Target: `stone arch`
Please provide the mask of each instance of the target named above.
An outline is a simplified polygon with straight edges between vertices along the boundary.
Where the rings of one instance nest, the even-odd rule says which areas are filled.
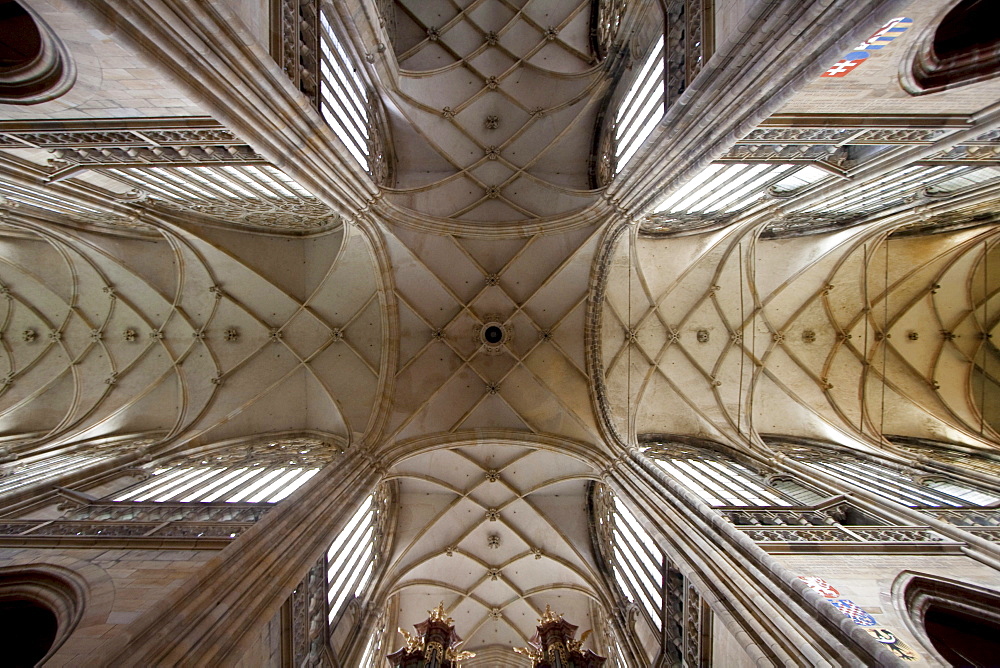
[[[453,433],[397,445],[401,453],[382,462],[386,467],[385,480],[398,484],[401,511],[400,528],[389,561],[370,599],[386,616],[383,649],[397,646],[391,630],[416,622],[402,611],[419,610],[422,599],[444,602],[447,609],[460,611],[462,621],[458,631],[471,647],[524,646],[535,630],[533,623],[548,603],[558,604],[567,618],[587,629],[591,606],[611,607],[594,568],[574,557],[585,519],[582,513],[567,521],[565,516],[580,498],[587,483],[599,478],[598,457],[589,456],[568,440],[498,431],[494,434]],[[423,529],[413,531],[415,513],[424,513],[428,523]]]
[[[30,8],[15,0],[2,0],[0,4],[0,84],[0,103],[26,105],[49,101],[68,91],[76,79],[75,67],[67,49],[43,20]]]
[[[989,0],[955,0],[923,31],[903,62],[901,75],[903,87],[914,95],[931,93],[1000,76],[1000,38],[996,38],[995,25],[1000,9]]]
[[[991,664],[1000,648],[1000,592],[981,586],[925,573],[904,570],[896,579],[891,589],[893,602],[902,613],[908,629],[930,654],[944,665],[989,665],[976,660],[981,657]]]
[[[85,573],[53,563],[25,563],[0,567],[0,605],[6,604],[10,606],[9,612],[43,610],[50,614],[55,628],[47,649],[38,661],[39,666],[52,658],[78,627],[105,622],[113,595],[113,586],[104,571],[99,569],[98,578],[87,578]],[[97,580],[108,580],[111,597],[99,596],[95,606],[91,606],[93,586]],[[92,565],[79,562],[82,566],[96,569]]]

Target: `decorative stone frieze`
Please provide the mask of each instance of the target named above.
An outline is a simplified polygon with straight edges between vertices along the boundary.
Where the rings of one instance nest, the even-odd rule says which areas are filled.
[[[618,35],[619,28],[627,6],[627,0],[601,0],[591,3],[591,14],[590,31],[591,47],[598,60],[603,60],[608,54]]]
[[[270,439],[261,439],[208,451],[195,453],[169,460],[165,465],[173,466],[237,466],[243,464],[251,464],[259,466],[303,466],[312,467],[324,465],[341,453],[340,447],[319,438],[307,436]],[[156,462],[157,467],[164,465]]]

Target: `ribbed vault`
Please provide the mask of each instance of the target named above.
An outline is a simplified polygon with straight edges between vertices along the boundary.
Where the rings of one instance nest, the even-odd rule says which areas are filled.
[[[602,442],[590,400],[583,336],[590,271],[600,237],[592,227],[557,236],[544,234],[498,242],[448,235],[429,235],[398,228],[384,235],[393,268],[401,336],[392,407],[386,429],[391,442],[479,429],[564,436],[587,444]],[[482,328],[494,320],[508,331],[503,343],[490,348],[481,337]]]
[[[896,84],[903,47],[880,50],[851,79],[818,78],[828,58],[898,8],[926,26],[946,1],[602,2],[605,25],[593,26],[586,0],[305,0],[281,4],[276,32],[262,2],[162,0],[24,0],[43,9],[81,64],[81,84],[59,101],[26,108],[4,106],[0,142],[0,434],[21,458],[139,434],[154,456],[199,453],[209,444],[294,433],[344,446],[339,463],[273,515],[283,519],[240,537],[238,569],[217,569],[204,581],[231,612],[220,621],[192,580],[160,619],[189,626],[165,651],[231,660],[246,628],[267,623],[346,523],[344,515],[385,476],[398,488],[398,525],[374,528],[390,547],[334,628],[339,662],[347,666],[380,623],[407,628],[442,601],[481,665],[520,665],[505,648],[525,644],[547,604],[583,629],[630,616],[593,560],[586,489],[592,480],[620,481],[643,521],[662,520],[663,540],[692,564],[724,553],[735,530],[683,535],[696,508],[665,502],[621,447],[650,432],[765,449],[764,434],[871,448],[887,434],[993,448],[1000,437],[999,269],[993,191],[982,189],[961,208],[952,206],[997,155],[996,83],[914,100]],[[604,189],[593,189],[595,134],[617,110],[609,91],[661,35],[665,48],[662,117],[650,110],[650,137]],[[763,619],[763,612],[794,607],[786,581],[753,579],[744,543],[711,571],[721,580],[740,570],[746,587],[707,583],[722,640],[732,632],[762,653],[773,638],[795,644],[787,623],[814,616]],[[710,165],[735,202],[723,220],[661,220],[663,237],[640,236],[636,217],[691,183]],[[331,51],[356,75],[355,105],[315,104],[301,78],[329,81]],[[970,181],[931,190],[900,177],[930,161],[937,178]],[[822,168],[821,179],[769,190],[792,164]],[[835,218],[830,204],[875,193],[865,217]],[[694,8],[719,50],[698,49],[683,8]],[[152,654],[157,618],[135,622]],[[337,133],[348,126],[363,134],[352,154]],[[738,176],[756,172],[768,177],[740,195]],[[801,655],[826,657],[838,648],[816,642]],[[300,49],[327,47],[326,70]],[[364,165],[363,148],[395,165]],[[268,39],[294,41],[291,57]],[[255,606],[229,605],[252,590]],[[844,223],[857,227],[799,237]],[[948,224],[963,231],[923,234]]]
[[[591,628],[590,603],[599,599],[600,581],[590,550],[589,525],[584,499],[586,486],[596,473],[589,465],[551,450],[488,443],[480,445],[447,448],[412,457],[392,467],[389,476],[400,481],[400,517],[385,583],[385,593],[393,596],[397,625],[406,628],[422,619],[419,614],[443,601],[469,651],[505,647],[512,665],[517,665],[510,647],[526,645],[545,606],[549,604],[584,629]]]
[[[996,350],[991,337],[996,325],[996,234],[991,227],[922,237],[894,237],[878,227],[781,241],[757,239],[755,228],[732,228],[722,232],[668,240],[621,236],[609,266],[607,292],[601,311],[601,361],[610,421],[619,435],[642,433],[696,433],[715,438],[749,439],[762,432],[854,442],[876,439],[883,433],[975,443],[996,440]]]
[[[590,154],[597,114],[609,82],[590,47],[590,2],[575,1],[556,3],[531,0],[508,2],[436,0],[392,2],[395,28],[393,45],[398,68],[379,65],[380,81],[385,90],[398,160],[396,188],[385,193],[391,203],[435,218],[484,224],[528,221],[562,215],[586,208],[598,199],[589,182]]]
[[[1,300],[3,397],[0,419],[3,434],[39,433],[36,443],[60,443],[126,432],[164,431],[168,440],[218,439],[277,429],[315,429],[347,438],[369,430],[380,387],[384,307],[370,246],[360,233],[346,228],[308,244],[252,236],[238,241],[223,230],[203,230],[198,235],[169,225],[157,226],[154,238],[108,240],[68,228],[54,229],[27,216],[8,221],[0,241],[0,282],[6,299]],[[284,273],[281,262],[267,257],[275,245],[297,245],[298,260],[311,268],[293,277]]]

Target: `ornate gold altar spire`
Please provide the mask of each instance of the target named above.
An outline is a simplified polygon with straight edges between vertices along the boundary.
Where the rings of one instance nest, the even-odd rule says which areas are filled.
[[[546,624],[552,622],[557,621],[564,616],[560,613],[556,613],[550,609],[550,605],[547,604],[544,612],[541,618],[537,619],[539,624]]]
[[[449,624],[453,624],[454,620],[448,616],[444,608],[443,601],[440,602],[438,607],[432,610],[428,611],[429,619],[432,621],[440,621]]]

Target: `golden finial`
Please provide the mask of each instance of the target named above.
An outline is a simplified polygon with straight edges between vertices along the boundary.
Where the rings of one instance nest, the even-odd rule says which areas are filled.
[[[527,656],[532,663],[539,661],[543,658],[541,651],[530,647],[514,647],[513,652]]]
[[[582,651],[582,646],[586,641],[589,636],[592,632],[592,630],[587,630],[580,636],[579,640],[573,639],[567,639],[567,648],[571,651]]]
[[[539,624],[544,624],[560,620],[562,618],[562,614],[558,614],[552,611],[548,603],[542,617],[538,620]]]
[[[424,642],[422,638],[413,635],[401,628],[398,628],[398,632],[404,637],[406,644],[406,648],[407,652],[419,651],[424,649]]]
[[[449,624],[453,623],[453,619],[448,616],[445,610],[442,602],[440,602],[438,607],[428,612],[429,617],[431,621],[440,621]]]
[[[476,653],[469,651],[459,651],[455,648],[447,650],[446,655],[447,658],[452,661],[459,662],[476,657]]]

